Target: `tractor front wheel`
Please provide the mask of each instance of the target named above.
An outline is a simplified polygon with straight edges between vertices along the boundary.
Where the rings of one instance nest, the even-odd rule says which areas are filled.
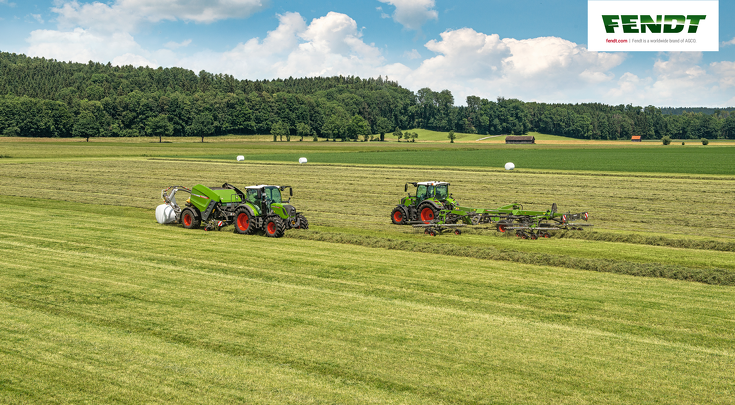
[[[241,234],[251,234],[254,229],[253,223],[253,219],[248,209],[243,208],[239,208],[235,213],[235,232]]]
[[[297,229],[307,229],[309,228],[309,224],[307,219],[302,214],[298,214],[297,217],[297,222],[298,224]]]
[[[391,219],[393,223],[393,224],[400,225],[404,225],[406,224],[408,219],[406,211],[402,206],[398,206],[393,209],[393,210],[391,214]]]
[[[199,228],[201,222],[198,215],[190,208],[187,208],[183,210],[181,217],[181,221],[185,229],[195,229]]]
[[[266,221],[264,230],[267,237],[273,237],[277,238],[283,236],[285,231],[285,224],[281,218],[277,216],[270,216]]]
[[[422,222],[427,223],[431,223],[436,217],[436,209],[432,205],[428,204],[423,205],[419,206],[419,217]]]

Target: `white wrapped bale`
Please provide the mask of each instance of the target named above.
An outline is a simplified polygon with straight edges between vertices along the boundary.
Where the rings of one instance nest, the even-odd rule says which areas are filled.
[[[157,207],[155,213],[156,219],[159,224],[167,224],[175,222],[176,215],[174,209],[170,206],[166,204],[162,204]]]
[[[509,162],[505,164],[505,169],[508,170],[513,170],[515,167],[514,163],[510,162]]]

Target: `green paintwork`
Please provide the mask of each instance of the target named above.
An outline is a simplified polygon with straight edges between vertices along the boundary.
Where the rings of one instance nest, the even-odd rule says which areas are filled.
[[[213,190],[208,187],[198,184],[192,188],[192,193],[190,199],[191,204],[193,205],[201,212],[205,211],[211,200],[224,204],[241,202],[241,200],[234,190],[228,189],[223,189]]]

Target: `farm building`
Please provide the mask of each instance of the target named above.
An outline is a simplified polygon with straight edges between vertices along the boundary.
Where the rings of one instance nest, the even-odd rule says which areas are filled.
[[[506,144],[535,144],[535,137],[533,136],[507,136],[505,139]]]
[[[641,136],[632,136],[631,141],[634,142],[641,142]]]

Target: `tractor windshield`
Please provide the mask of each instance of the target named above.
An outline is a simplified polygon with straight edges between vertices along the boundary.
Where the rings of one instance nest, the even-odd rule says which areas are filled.
[[[281,203],[281,194],[279,188],[275,187],[264,187],[263,192],[266,198],[271,200],[271,202],[276,203]]]
[[[446,200],[448,195],[448,185],[439,185],[437,186],[436,187],[436,193],[435,195],[437,199],[442,200]]]

